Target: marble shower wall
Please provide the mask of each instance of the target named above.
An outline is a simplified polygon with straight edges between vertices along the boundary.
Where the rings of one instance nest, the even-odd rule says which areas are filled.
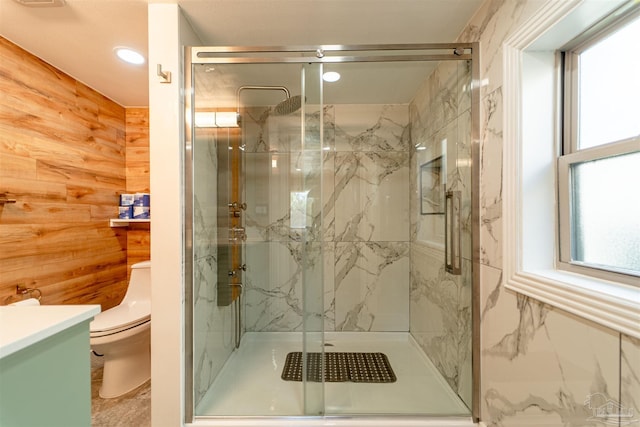
[[[323,275],[324,291],[312,298],[323,297],[324,303],[316,315],[324,317],[325,330],[354,331],[408,331],[409,277],[409,164],[408,109],[406,105],[330,105],[307,116],[308,134],[304,152],[296,145],[301,131],[296,117],[275,117],[266,108],[247,111],[245,149],[246,199],[250,206],[246,214],[247,239],[247,270],[245,283],[246,331],[293,331],[302,329],[302,276],[313,271]],[[318,130],[321,116],[324,123],[324,139],[321,150]],[[323,266],[320,265],[320,243],[324,253]]]
[[[472,253],[471,248],[471,156],[470,133],[471,116],[470,87],[470,63],[466,61],[442,61],[420,88],[410,106],[411,137],[415,148],[411,157],[411,229],[411,249],[410,332],[449,384],[470,408],[472,395],[471,354],[472,345],[471,300]],[[447,191],[459,191],[461,198],[461,275],[452,275],[444,270],[444,186]],[[434,171],[430,166],[437,162],[439,168]],[[427,180],[422,180],[427,172]]]
[[[481,267],[481,420],[490,426],[640,426],[640,341],[505,289],[502,284],[502,258],[511,255],[502,253],[502,146],[513,141],[503,141],[502,88],[503,83],[502,42],[547,1],[540,0],[486,0],[460,37],[460,41],[480,41],[481,54],[481,195]],[[620,421],[598,416],[597,409],[603,405],[622,409],[633,416]]]
[[[217,307],[217,251],[216,247],[217,237],[217,163],[215,131],[207,129],[198,129],[193,147],[194,165],[193,248],[193,295],[194,305],[193,309],[194,347],[193,367],[194,377],[194,402],[196,406],[207,391],[233,349],[232,318],[231,306]]]
[[[334,204],[333,240],[325,243],[334,245],[334,291],[335,331],[407,331],[409,324],[408,312],[409,296],[409,159],[408,105],[335,105],[335,172],[333,195]]]

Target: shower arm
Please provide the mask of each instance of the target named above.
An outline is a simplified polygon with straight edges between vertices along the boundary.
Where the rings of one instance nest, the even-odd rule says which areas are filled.
[[[285,93],[287,99],[290,98],[290,91],[286,87],[282,86],[272,86],[250,85],[239,86],[236,92],[237,104],[237,111],[236,111],[238,119],[240,118],[240,95],[243,90],[279,90]]]

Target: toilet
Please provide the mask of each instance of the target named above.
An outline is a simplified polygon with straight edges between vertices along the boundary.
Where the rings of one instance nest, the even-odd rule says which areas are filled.
[[[90,326],[90,345],[93,352],[104,358],[103,378],[99,393],[101,398],[113,398],[126,393],[141,385],[150,379],[150,355],[151,301],[150,260],[133,264],[128,287],[124,298],[120,304],[96,315]]]

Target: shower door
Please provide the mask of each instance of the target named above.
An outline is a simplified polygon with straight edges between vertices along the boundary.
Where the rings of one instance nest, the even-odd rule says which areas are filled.
[[[341,46],[300,51],[259,48],[193,48],[189,57],[193,105],[187,105],[192,124],[191,170],[193,214],[192,335],[192,407],[196,416],[414,414],[437,416],[467,416],[478,407],[477,301],[478,221],[478,88],[472,79],[478,63],[472,63],[472,45],[396,45],[386,46]],[[379,352],[387,336],[397,337],[385,345],[399,380],[389,385],[355,381],[325,382],[325,367],[322,361],[314,380],[307,378],[310,359],[324,361],[325,352],[354,352],[360,341],[374,343],[366,352]],[[280,377],[290,352],[302,352],[301,382],[293,382]],[[235,362],[249,354],[251,360],[266,359],[271,379],[260,380],[249,365]],[[254,399],[239,410],[235,404],[248,402],[246,390],[268,397],[263,404]],[[327,70],[343,75],[339,84],[325,82],[322,77]],[[420,371],[408,372],[409,352],[421,360]],[[287,345],[269,348],[264,343],[285,333]],[[213,113],[213,121],[198,123],[198,116]],[[408,345],[399,351],[393,343],[398,339]]]
[[[321,64],[262,64],[260,73],[253,64],[194,64],[192,68],[192,135],[191,158],[193,246],[193,403],[196,415],[216,398],[209,391],[214,381],[234,383],[243,382],[247,371],[243,366],[233,367],[238,355],[256,345],[256,333],[296,333],[300,336],[293,348],[302,352],[303,372],[307,372],[307,353],[323,353],[324,299],[322,280],[322,126],[318,121],[321,117]],[[280,415],[319,415],[324,407],[322,382],[309,382],[304,374],[299,405],[286,409],[278,407],[271,410]],[[223,409],[217,415],[235,415],[234,409]],[[247,332],[251,339],[244,346]]]

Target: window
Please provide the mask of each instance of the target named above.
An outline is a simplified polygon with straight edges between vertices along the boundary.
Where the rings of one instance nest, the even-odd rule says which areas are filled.
[[[625,36],[623,53],[605,49],[607,40],[631,26],[636,26],[640,2],[633,0],[568,0],[560,2],[547,2],[506,38],[502,45],[504,77],[502,83],[503,117],[502,251],[504,287],[636,338],[640,338],[640,275],[638,271],[638,208],[640,163],[638,69],[631,70],[628,60],[637,67],[633,44],[639,38],[635,35]],[[606,78],[593,73],[602,71],[600,64],[609,67]],[[566,84],[566,91],[559,84],[562,75]],[[586,32],[597,27],[599,22],[609,26]],[[614,56],[603,59],[602,50]]]
[[[564,66],[564,121],[562,152],[558,164],[558,189],[560,241],[560,268],[584,274],[590,274],[609,279],[633,283],[640,273],[640,140],[640,56],[633,53],[634,45],[640,38],[640,16],[636,13],[611,24],[605,21],[606,27],[594,33],[592,29],[586,37],[580,37],[577,45],[563,52]]]

